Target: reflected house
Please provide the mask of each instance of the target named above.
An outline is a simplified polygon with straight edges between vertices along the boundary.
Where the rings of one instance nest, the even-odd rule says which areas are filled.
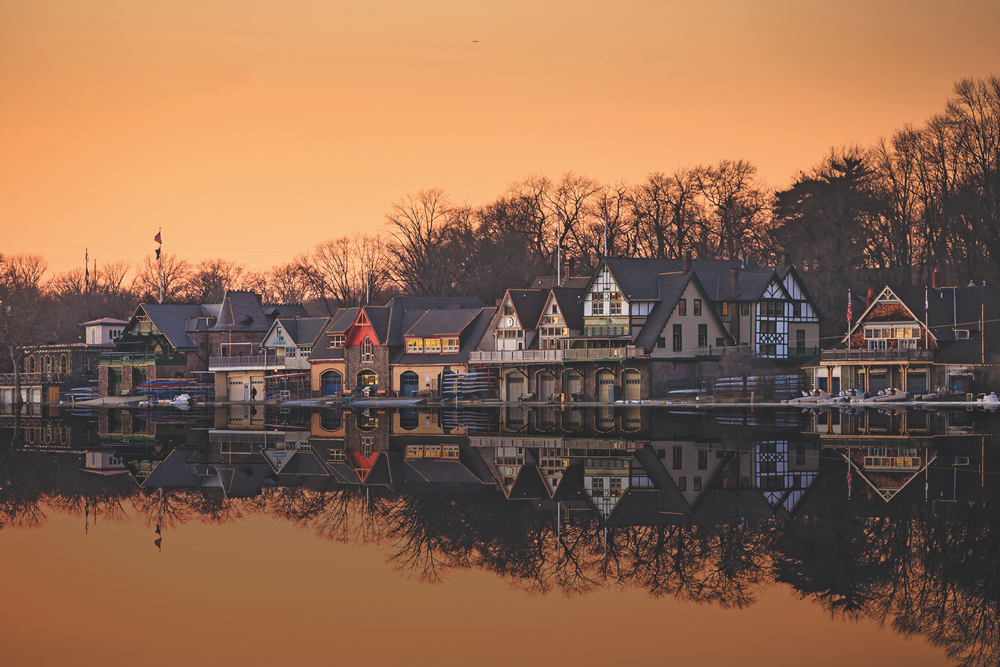
[[[89,451],[85,452],[85,465],[81,470],[85,472],[102,475],[109,475],[128,474],[129,472],[118,452],[114,451],[103,451]]]
[[[264,305],[257,293],[228,290],[221,304],[141,304],[124,329],[114,352],[100,355],[99,384],[102,396],[130,395],[136,386],[149,381],[176,378],[198,378],[210,372],[215,374],[216,397],[223,400],[249,401],[252,387],[258,388],[258,398],[264,399],[264,370],[274,371],[278,366],[259,352],[259,346],[275,319],[307,314],[301,305]]]
[[[391,451],[388,456],[391,468],[396,471],[392,478],[403,480],[393,485],[393,491],[408,493],[454,493],[477,492],[494,483],[488,467],[476,451],[469,448],[467,438],[459,436],[400,436],[391,438]]]
[[[314,452],[309,432],[305,431],[266,431],[267,438],[262,453],[276,475],[293,477],[297,479],[304,477],[330,477],[330,470],[323,464],[328,452]]]
[[[917,395],[930,394],[959,394],[993,389],[975,381],[977,377],[994,368],[993,351],[1000,340],[1000,295],[984,286],[941,287],[939,272],[934,271],[931,287],[889,285],[873,298],[871,293],[861,316],[852,322],[850,333],[842,342],[843,348],[823,351],[819,362],[806,367],[813,387],[822,391],[856,390],[873,394],[891,388]]]

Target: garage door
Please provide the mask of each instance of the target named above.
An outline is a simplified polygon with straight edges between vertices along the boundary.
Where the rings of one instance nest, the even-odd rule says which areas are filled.
[[[599,371],[597,377],[598,401],[610,402],[615,400],[614,383],[614,375],[609,371]]]
[[[548,401],[555,392],[555,378],[551,373],[544,372],[537,374],[538,390],[538,399],[544,401]]]
[[[526,388],[525,377],[519,373],[511,373],[506,376],[506,401],[518,401],[526,392]]]
[[[639,372],[634,370],[627,370],[624,374],[624,396],[625,400],[639,400],[641,397],[641,376]]]
[[[565,392],[571,394],[582,394],[582,377],[578,372],[570,370],[565,373],[564,380]]]
[[[249,386],[241,376],[236,378],[230,378],[228,384],[228,400],[233,401],[249,401]]]

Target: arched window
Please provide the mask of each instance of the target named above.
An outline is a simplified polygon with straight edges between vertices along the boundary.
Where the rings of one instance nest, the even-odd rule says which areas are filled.
[[[65,354],[62,354],[60,360],[60,373],[67,373],[68,371],[67,358]]]
[[[362,363],[370,363],[374,361],[373,346],[370,338],[366,337],[363,341],[362,348],[362,352],[361,359]]]
[[[414,397],[419,389],[419,376],[414,372],[409,370],[402,373],[400,377],[400,387],[399,391],[401,396]]]

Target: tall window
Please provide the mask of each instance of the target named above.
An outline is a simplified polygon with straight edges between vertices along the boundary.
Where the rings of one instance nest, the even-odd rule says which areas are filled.
[[[708,346],[708,337],[707,324],[698,324],[698,346],[703,348]]]
[[[796,351],[797,355],[804,355],[806,351],[805,330],[796,330]]]
[[[678,352],[682,351],[682,325],[676,323],[673,327],[673,351]]]
[[[592,301],[592,315],[604,315],[604,304],[603,300],[600,300],[601,294],[594,294]]]
[[[362,352],[361,359],[362,363],[370,363],[374,361],[373,346],[370,338],[366,337],[363,341],[362,348]]]
[[[678,315],[682,316],[686,315],[686,299],[680,299],[678,303]]]
[[[721,305],[721,314],[724,318],[725,317],[729,315],[729,302],[723,301]]]
[[[742,303],[741,306],[741,312],[742,316],[749,316],[750,314],[750,304],[748,303]]]
[[[693,312],[694,316],[700,316],[702,313],[702,299],[695,299],[693,302]]]

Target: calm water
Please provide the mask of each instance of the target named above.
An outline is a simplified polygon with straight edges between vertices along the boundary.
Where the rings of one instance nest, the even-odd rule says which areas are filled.
[[[605,664],[611,660],[840,664],[997,664],[1000,657],[997,522],[998,416],[983,411],[937,412],[680,411],[629,409],[282,411],[239,407],[214,410],[50,412],[0,417],[0,550],[8,575],[0,586],[4,664],[244,663],[353,664]]]

